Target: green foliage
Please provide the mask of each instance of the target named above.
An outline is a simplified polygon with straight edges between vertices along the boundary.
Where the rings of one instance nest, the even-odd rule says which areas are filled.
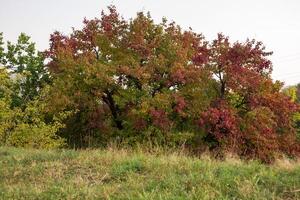
[[[18,108],[15,108],[4,115],[1,113],[2,116],[0,121],[1,127],[1,143],[5,145],[20,147],[43,148],[56,148],[64,146],[65,140],[61,138],[57,135],[58,130],[59,130],[65,126],[61,123],[62,117],[58,118],[54,120],[50,123],[45,124],[45,120],[41,113],[41,107],[37,105],[42,102],[35,101],[30,103],[24,111],[22,111]]]
[[[300,84],[298,84],[296,85],[287,87],[283,89],[283,93],[290,97],[290,99],[294,102],[300,103]],[[300,113],[298,112],[293,115],[293,120],[294,126],[296,129],[297,133],[297,137],[300,141]]]
[[[14,113],[10,106],[11,104],[12,82],[5,68],[0,68],[0,144],[2,144],[5,142],[7,131],[11,129],[13,125],[13,123],[15,112]]]
[[[5,145],[9,145],[19,147],[44,148],[55,148],[60,147],[64,145],[64,140],[55,134],[64,126],[61,122],[64,117],[67,117],[59,113],[59,117],[56,117],[52,122],[48,123],[45,122],[45,118],[43,112],[45,104],[40,100],[37,99],[33,101],[27,103],[25,108],[23,110],[17,107],[12,107],[11,103],[12,99],[11,95],[13,92],[13,81],[5,69],[1,69],[0,74],[0,86],[1,84],[0,93],[0,144]]]
[[[290,97],[293,102],[299,102],[299,100],[297,98],[297,87],[295,86],[290,86],[288,87],[287,87],[283,89],[283,93]]]
[[[18,124],[18,125],[11,134],[11,135],[7,140],[7,145],[9,145],[19,147],[41,148],[47,148],[45,149],[62,147],[64,144],[64,140],[60,138],[56,135],[57,130],[62,127],[58,124],[59,125],[52,125],[40,124],[36,125],[22,124]]]
[[[13,91],[12,96],[12,107],[20,106],[24,107],[26,103],[34,99],[45,84],[49,83],[49,75],[45,67],[44,62],[44,57],[42,53],[36,51],[34,42],[30,42],[30,37],[22,33],[20,35],[16,44],[7,41],[7,47],[4,47],[3,37],[1,32],[0,39],[0,65],[2,64],[8,71],[11,76],[14,77]]]
[[[300,113],[298,112],[294,114],[293,119],[294,125],[297,131],[297,137],[299,141],[300,139]]]
[[[16,124],[14,128],[7,135],[9,136],[6,140],[6,145],[9,145],[19,147],[44,148],[48,149],[51,148],[56,148],[64,146],[65,140],[59,137],[57,133],[60,129],[64,127],[64,126],[61,122],[64,117],[63,115],[55,119],[50,123],[46,124],[42,111],[42,102],[34,101],[29,104],[23,112],[19,111],[20,112],[18,116],[19,120]]]

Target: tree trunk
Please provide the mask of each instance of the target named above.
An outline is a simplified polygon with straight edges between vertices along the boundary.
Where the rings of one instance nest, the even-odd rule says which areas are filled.
[[[104,102],[108,105],[112,115],[114,123],[115,123],[116,127],[120,130],[124,129],[123,128],[122,120],[120,118],[120,113],[119,115],[120,110],[118,106],[116,105],[114,100],[112,96],[112,93],[108,91],[105,92],[105,94],[107,95],[102,97],[102,98]]]

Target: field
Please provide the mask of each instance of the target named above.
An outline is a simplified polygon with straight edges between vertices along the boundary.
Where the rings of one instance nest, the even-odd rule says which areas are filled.
[[[246,162],[230,157],[222,161],[212,159],[208,156],[192,157],[180,152],[155,149],[151,152],[142,150],[134,150],[111,148],[99,150],[83,150],[79,151],[71,150],[40,150],[0,147],[0,199],[300,199],[300,163],[290,161],[286,159],[280,160],[272,165],[265,165],[255,161]]]

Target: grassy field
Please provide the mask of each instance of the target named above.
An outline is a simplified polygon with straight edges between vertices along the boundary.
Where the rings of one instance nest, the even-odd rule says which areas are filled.
[[[229,158],[224,161],[217,161],[208,157],[196,158],[173,152],[156,151],[149,153],[138,150],[117,150],[113,148],[105,150],[87,150],[83,151],[65,150],[48,151],[44,150],[29,150],[4,147],[0,147],[0,199],[300,199],[300,164],[284,160],[279,161],[271,166],[264,165],[254,161],[246,163],[237,159]]]

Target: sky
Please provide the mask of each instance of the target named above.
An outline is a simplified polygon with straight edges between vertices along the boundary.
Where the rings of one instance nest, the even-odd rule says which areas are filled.
[[[5,40],[15,42],[19,34],[23,32],[30,36],[40,51],[45,50],[49,45],[49,38],[50,34],[57,30],[66,34],[70,33],[73,27],[78,28],[82,27],[82,22],[84,18],[90,19],[100,16],[101,10],[105,10],[107,6],[112,4],[116,6],[121,15],[126,19],[132,18],[140,11],[149,12],[156,22],[160,22],[163,17],[174,21],[185,29],[192,28],[195,32],[202,33],[209,40],[216,38],[217,33],[221,32],[228,36],[233,42],[237,40],[244,41],[248,38],[262,41],[266,47],[267,51],[273,51],[273,55],[269,57],[273,64],[273,79],[283,81],[287,85],[295,84],[300,82],[300,0],[207,0],[118,0],[18,0],[0,0],[0,32],[3,32]]]

